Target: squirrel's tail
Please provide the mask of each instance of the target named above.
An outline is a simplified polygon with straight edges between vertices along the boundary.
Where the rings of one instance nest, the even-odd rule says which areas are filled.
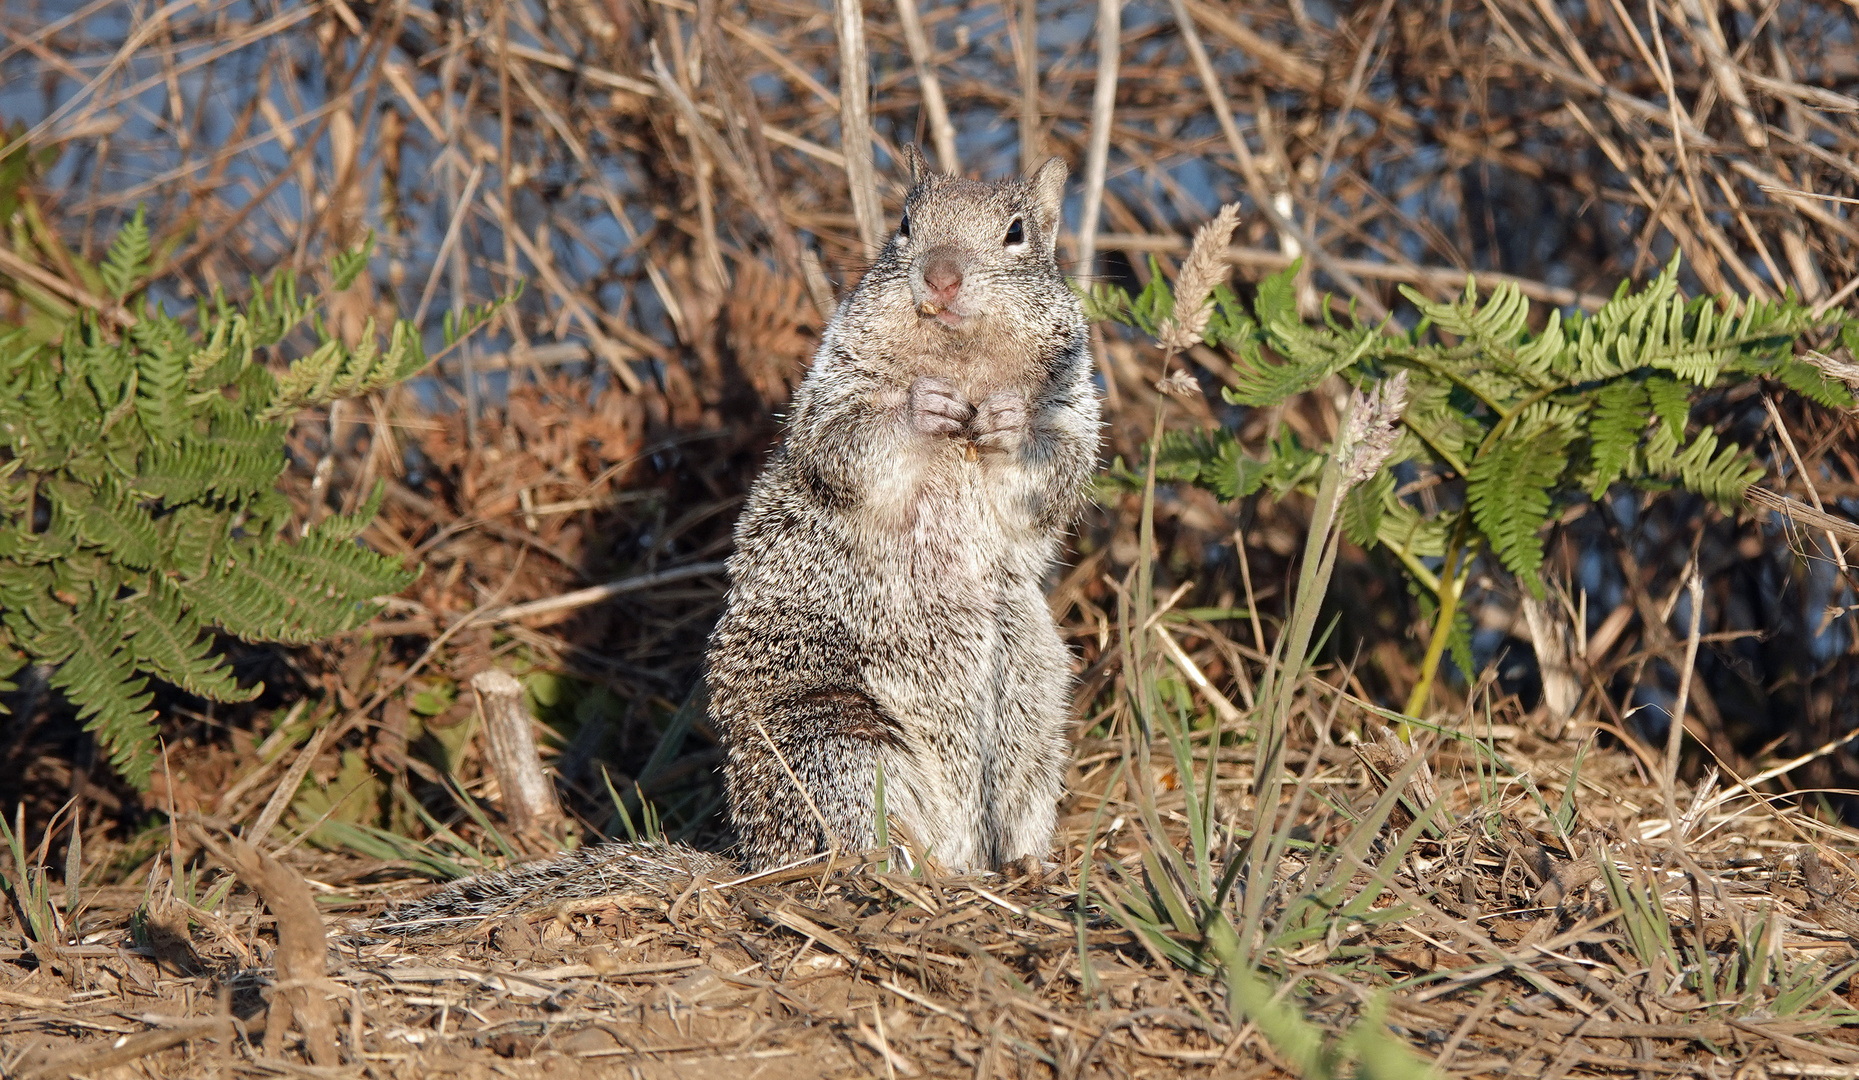
[[[467,927],[487,919],[528,912],[575,900],[589,899],[643,889],[657,891],[672,880],[692,878],[699,874],[734,875],[742,869],[731,859],[681,844],[613,842],[585,847],[551,858],[457,881],[427,896],[392,909],[364,925],[364,933],[409,936]]]

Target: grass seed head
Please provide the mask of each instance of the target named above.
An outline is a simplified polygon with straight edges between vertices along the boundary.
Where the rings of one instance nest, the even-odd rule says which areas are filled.
[[[1164,324],[1158,339],[1163,348],[1174,350],[1184,349],[1200,342],[1211,317],[1208,302],[1215,287],[1225,281],[1230,270],[1225,251],[1239,222],[1239,207],[1236,202],[1224,206],[1212,220],[1200,228],[1178,278],[1172,317]]]

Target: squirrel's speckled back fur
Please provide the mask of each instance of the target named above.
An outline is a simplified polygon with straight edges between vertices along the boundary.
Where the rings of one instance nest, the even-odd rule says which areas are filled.
[[[711,719],[723,742],[730,818],[746,867],[762,870],[833,848],[851,852],[874,846],[875,787],[881,767],[889,816],[919,849],[951,869],[987,869],[1048,855],[1070,745],[1065,733],[1072,665],[1045,602],[1044,583],[1083,500],[1098,448],[1099,413],[1083,313],[1054,256],[1066,168],[1055,158],[1028,180],[987,183],[928,173],[911,150],[912,180],[899,228],[829,322],[813,365],[793,398],[783,441],[754,487],[736,530],[727,605],[707,652]],[[638,863],[633,845],[608,845],[520,871],[501,891],[495,877],[457,884],[420,903],[419,915],[442,915],[447,900],[481,914],[563,899],[540,888],[556,865],[563,877],[596,875],[604,857],[623,870]],[[690,872],[714,868],[714,857],[672,848],[648,861]]]

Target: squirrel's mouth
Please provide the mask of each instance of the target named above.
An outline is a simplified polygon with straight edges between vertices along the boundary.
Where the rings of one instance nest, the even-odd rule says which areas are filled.
[[[935,323],[947,329],[961,329],[967,327],[973,320],[973,316],[967,313],[955,311],[950,308],[941,306],[929,301],[925,301],[918,306],[917,311],[921,320]]]

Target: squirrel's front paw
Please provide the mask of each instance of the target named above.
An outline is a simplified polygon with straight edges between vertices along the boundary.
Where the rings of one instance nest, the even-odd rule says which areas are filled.
[[[975,409],[951,381],[931,376],[919,377],[912,385],[909,394],[909,409],[911,428],[919,434],[934,436],[954,436],[962,433],[975,413]]]
[[[972,427],[974,441],[981,449],[1010,453],[1017,450],[1025,440],[1029,427],[1029,408],[1026,399],[1014,393],[999,392],[986,397],[977,408]]]

